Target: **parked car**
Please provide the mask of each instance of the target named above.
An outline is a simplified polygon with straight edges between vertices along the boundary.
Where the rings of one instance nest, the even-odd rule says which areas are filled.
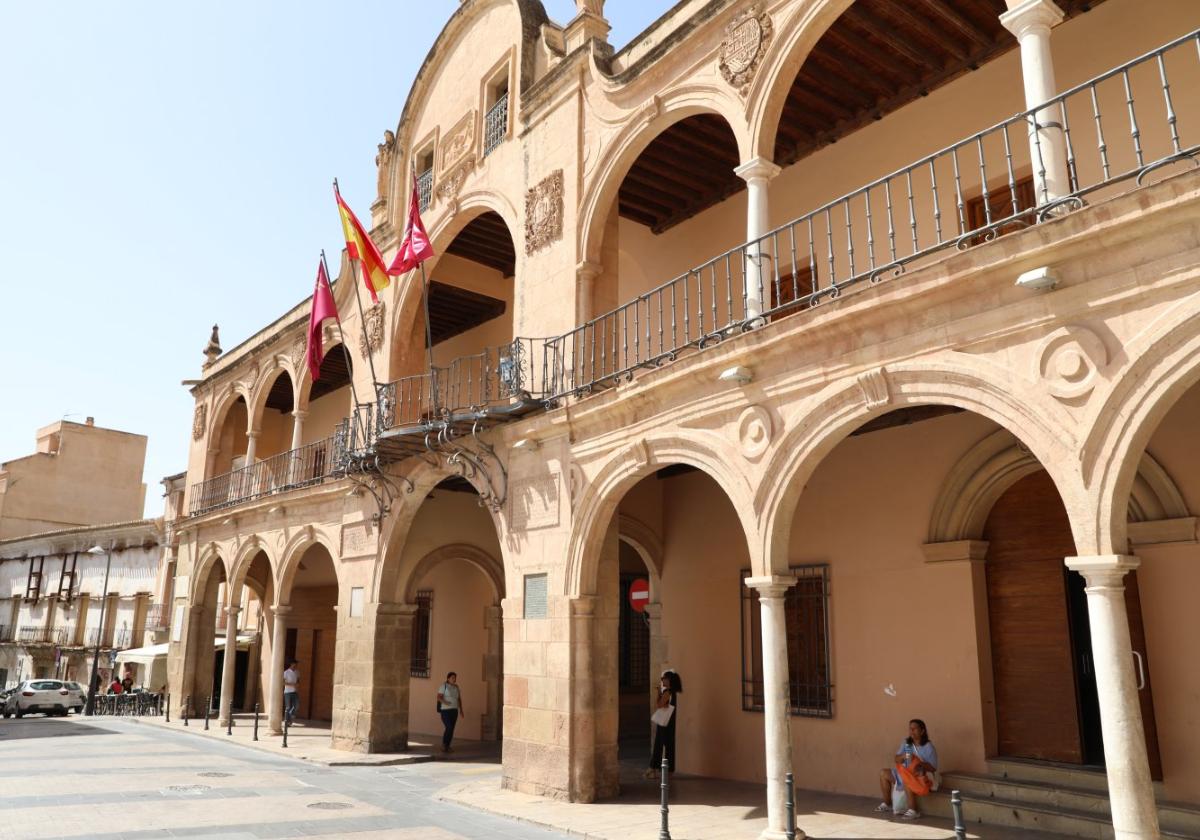
[[[14,714],[19,719],[26,713],[41,712],[47,715],[67,715],[70,709],[76,702],[63,681],[52,679],[38,679],[23,681],[6,701],[3,712],[5,719]]]
[[[82,685],[75,681],[66,681],[64,684],[68,691],[70,699],[73,701],[70,708],[74,710],[76,714],[81,714],[86,704],[87,696],[87,691]]]

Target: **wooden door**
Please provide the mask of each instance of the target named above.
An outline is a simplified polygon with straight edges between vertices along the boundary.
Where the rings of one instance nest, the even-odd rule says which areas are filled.
[[[1150,680],[1150,664],[1146,653],[1147,649],[1144,624],[1140,607],[1140,596],[1138,587],[1137,572],[1133,571],[1126,575],[1126,603],[1129,620],[1132,650],[1142,657],[1141,669],[1135,671],[1135,679],[1140,678],[1139,700],[1151,774],[1153,779],[1161,781],[1163,777],[1162,762],[1157,737],[1157,729]]]
[[[987,560],[987,583],[998,736],[999,755],[1084,764],[1084,753],[1069,616],[1065,558],[1075,554],[1067,513],[1047,473],[1039,472],[1018,481],[994,504],[983,534],[989,545]]]

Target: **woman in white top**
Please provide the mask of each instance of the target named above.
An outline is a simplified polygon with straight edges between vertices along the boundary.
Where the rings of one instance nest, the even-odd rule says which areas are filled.
[[[443,685],[439,688],[437,696],[437,709],[442,719],[444,727],[443,742],[443,752],[449,753],[453,751],[450,747],[457,721],[463,709],[461,691],[457,684],[457,676],[455,672],[449,672]]]

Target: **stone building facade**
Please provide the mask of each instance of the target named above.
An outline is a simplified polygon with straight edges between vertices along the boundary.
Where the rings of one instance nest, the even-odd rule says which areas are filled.
[[[278,732],[282,662],[300,659],[307,698],[300,716],[330,721],[335,748],[389,752],[431,725],[433,688],[448,669],[463,680],[468,737],[502,738],[504,786],[584,802],[619,796],[618,758],[643,758],[651,689],[666,666],[680,671],[679,770],[767,784],[768,835],[782,836],[785,772],[806,788],[866,794],[909,717],[928,720],[945,768],[984,774],[996,757],[1106,769],[1116,836],[1157,837],[1156,780],[1165,799],[1200,805],[1200,732],[1193,710],[1200,672],[1184,664],[1200,626],[1187,594],[1196,587],[1200,478],[1189,435],[1200,411],[1200,197],[1197,33],[1188,0],[1078,2],[950,0],[900,5],[867,0],[684,0],[618,52],[608,43],[602,3],[584,3],[566,26],[549,20],[537,0],[465,0],[440,34],[379,152],[372,235],[388,258],[397,248],[413,172],[437,258],[428,264],[432,370],[426,352],[420,273],[397,280],[360,318],[353,269],[344,259],[334,288],[346,336],[327,328],[322,375],[314,382],[303,365],[307,302],[206,364],[197,384],[183,517],[177,521],[169,680],[177,697],[205,697],[236,680],[230,655],[216,674],[213,628],[250,608],[264,614],[259,689]],[[649,606],[635,614],[625,596],[637,578],[649,581]]]

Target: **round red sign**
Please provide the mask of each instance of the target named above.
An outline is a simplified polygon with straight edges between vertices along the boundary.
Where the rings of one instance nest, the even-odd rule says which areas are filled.
[[[640,613],[644,612],[645,607],[649,600],[649,587],[648,580],[643,578],[638,578],[630,583],[628,595],[629,601],[631,606],[634,611]]]

